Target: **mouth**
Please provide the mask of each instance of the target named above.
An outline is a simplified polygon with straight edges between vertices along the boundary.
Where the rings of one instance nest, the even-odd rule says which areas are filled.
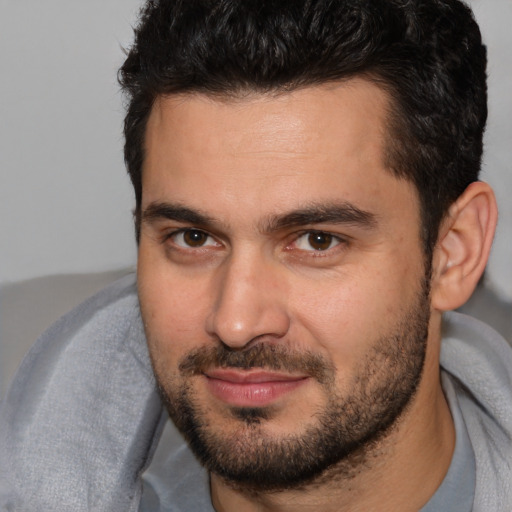
[[[257,369],[253,370],[240,370],[219,368],[207,371],[203,374],[206,378],[207,386],[212,395],[226,404],[237,407],[263,407],[269,405],[293,391],[307,382],[310,377],[302,375],[294,375]]]

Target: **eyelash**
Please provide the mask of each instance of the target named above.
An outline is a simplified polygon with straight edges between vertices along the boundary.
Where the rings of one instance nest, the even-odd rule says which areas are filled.
[[[309,254],[310,256],[319,257],[325,256],[340,246],[345,246],[349,243],[347,239],[326,231],[320,230],[306,230],[295,234],[291,243],[287,244],[286,249],[290,251],[297,250],[304,254]],[[199,251],[209,247],[221,246],[222,244],[216,241],[215,237],[202,229],[188,228],[183,228],[171,232],[165,235],[162,240],[162,243],[165,244],[172,240],[174,249],[188,251]],[[298,247],[290,247],[294,245],[297,246],[297,242],[306,236],[311,237],[315,235],[319,237],[324,236],[329,240],[328,246],[324,249],[316,249],[313,247],[310,249],[302,249]],[[175,239],[180,235],[185,236],[188,234],[199,234],[205,236],[206,240],[211,239],[215,241],[215,244],[193,246],[184,244],[183,245],[176,243]]]
[[[311,248],[309,249],[301,249],[297,246],[297,249],[306,253],[312,253],[316,256],[322,256],[339,246],[347,243],[346,240],[341,237],[327,231],[317,230],[307,230],[298,234],[291,244],[298,246],[298,243],[303,237],[309,237],[307,242]],[[316,248],[312,247],[312,237],[316,236],[318,241],[321,245],[322,241],[322,238],[326,239],[327,247],[323,248]]]
[[[170,240],[174,239],[180,235],[185,236],[188,232],[188,234],[195,233],[203,235],[208,238],[215,239],[212,235],[205,231],[200,229],[188,228],[183,228],[171,232],[165,235],[162,240],[162,243],[166,243]],[[179,245],[174,240],[174,245],[180,249],[189,250],[198,250],[206,247],[203,245],[195,247],[191,246]]]

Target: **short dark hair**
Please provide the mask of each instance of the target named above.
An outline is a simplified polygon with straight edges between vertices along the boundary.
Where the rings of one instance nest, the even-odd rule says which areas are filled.
[[[393,173],[414,183],[420,198],[423,240],[429,257],[437,239],[439,226],[450,205],[479,174],[482,152],[482,141],[487,115],[486,50],[471,10],[459,0],[149,0],[142,9],[133,44],[118,76],[128,101],[125,123],[125,162],[135,190],[137,219],[140,212],[146,123],[155,99],[161,95],[195,92],[211,95],[234,96],[248,92],[275,93],[362,76],[379,84],[391,97],[386,149],[387,165]]]

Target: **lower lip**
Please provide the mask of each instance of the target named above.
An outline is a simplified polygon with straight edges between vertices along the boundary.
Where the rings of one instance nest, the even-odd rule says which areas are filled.
[[[244,407],[261,407],[269,405],[278,399],[289,393],[305,383],[307,379],[303,378],[295,380],[279,381],[269,381],[253,383],[248,381],[243,383],[227,381],[210,377],[206,377],[209,390],[215,397],[233,406]]]

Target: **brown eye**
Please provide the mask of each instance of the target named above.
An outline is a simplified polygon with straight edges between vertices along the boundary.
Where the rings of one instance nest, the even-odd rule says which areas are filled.
[[[186,230],[179,231],[172,235],[172,239],[176,245],[181,247],[188,248],[200,248],[208,246],[216,246],[218,245],[214,238],[207,233],[200,230],[192,229],[184,229]]]
[[[308,234],[308,240],[309,244],[314,250],[321,251],[326,250],[330,248],[333,240],[333,236],[327,233],[317,232]]]
[[[295,247],[303,251],[318,252],[325,251],[339,245],[341,242],[339,238],[327,232],[315,231],[305,233],[298,238],[295,243]]]
[[[193,230],[188,230],[183,233],[183,240],[185,244],[191,247],[200,247],[204,245],[208,239],[208,235],[201,231]]]

